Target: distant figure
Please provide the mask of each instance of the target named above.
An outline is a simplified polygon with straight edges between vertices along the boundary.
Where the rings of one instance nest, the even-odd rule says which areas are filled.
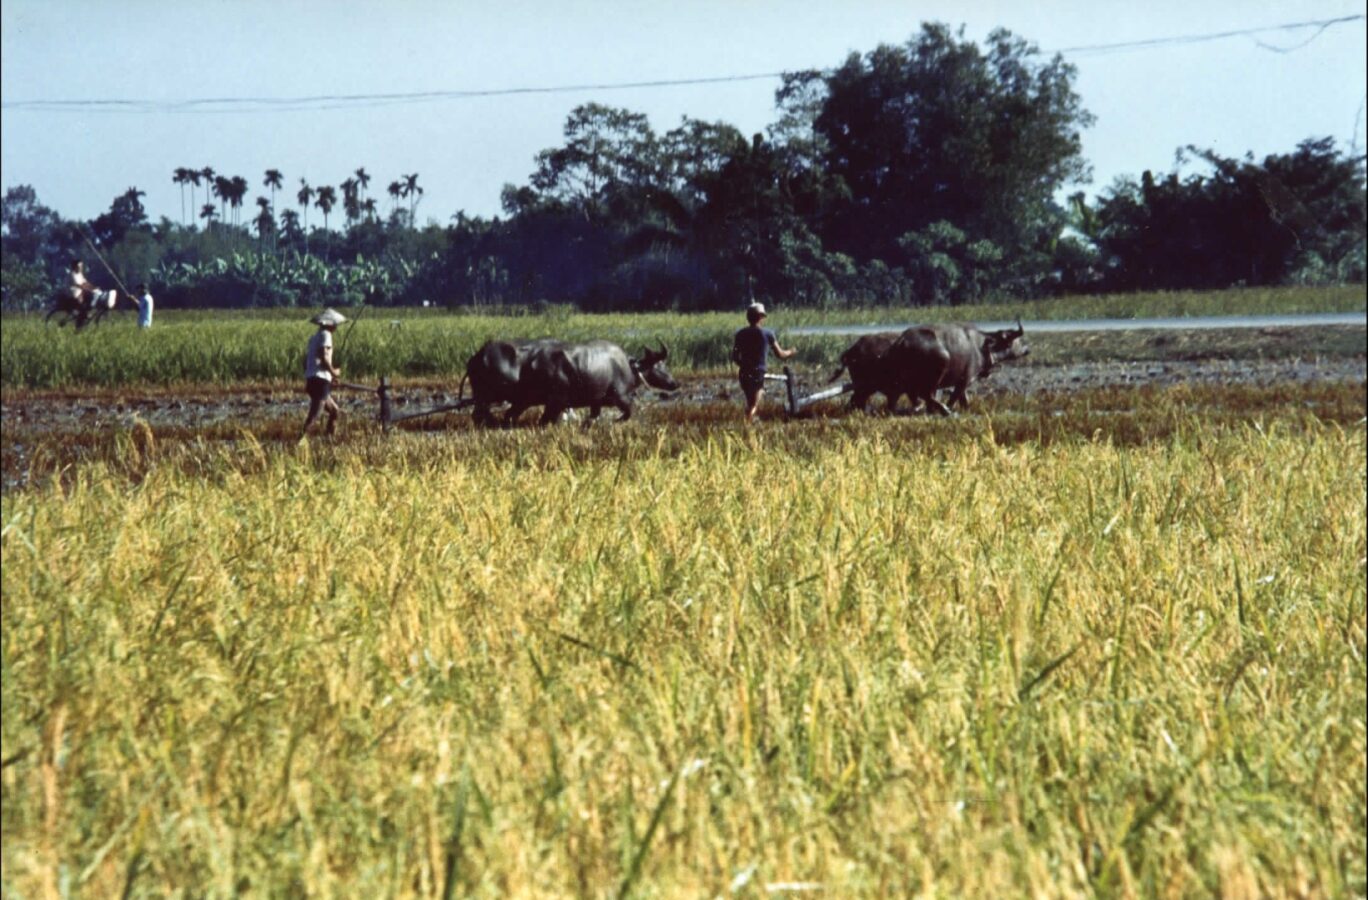
[[[763,394],[768,354],[771,347],[780,359],[787,359],[795,353],[796,349],[783,349],[779,344],[774,332],[759,325],[767,316],[764,306],[756,301],[747,308],[746,314],[749,325],[736,332],[731,356],[732,361],[739,367],[739,382],[745,398],[746,410],[746,424],[754,423]]]
[[[92,299],[96,290],[93,284],[86,278],[84,263],[79,260],[73,260],[71,264],[66,292],[73,302],[75,323],[78,329],[84,325],[92,306]]]
[[[138,328],[149,328],[153,325],[154,301],[146,283],[141,283],[137,286],[138,322]]]
[[[310,400],[310,406],[300,439],[304,439],[321,408],[327,412],[328,418],[325,433],[330,436],[334,434],[337,420],[340,415],[340,409],[331,395],[334,379],[341,378],[341,371],[332,362],[333,334],[337,326],[346,320],[343,315],[330,308],[310,320],[320,328],[309,340],[306,355],[305,367],[306,387]]]

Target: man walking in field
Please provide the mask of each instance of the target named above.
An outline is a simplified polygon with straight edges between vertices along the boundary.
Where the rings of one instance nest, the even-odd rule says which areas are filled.
[[[330,396],[335,379],[341,378],[341,371],[332,362],[333,336],[337,326],[346,320],[343,315],[330,308],[310,320],[320,328],[309,340],[306,355],[305,367],[306,387],[310,400],[310,406],[300,439],[304,439],[321,409],[326,411],[328,417],[325,433],[330,436],[334,434],[337,420],[341,413],[336,401]]]
[[[731,356],[732,360],[739,368],[739,381],[745,400],[747,426],[754,422],[763,394],[768,354],[771,348],[780,359],[787,359],[795,353],[796,349],[785,349],[780,346],[773,331],[760,326],[767,314],[762,304],[754,301],[746,310],[748,326],[736,332]]]

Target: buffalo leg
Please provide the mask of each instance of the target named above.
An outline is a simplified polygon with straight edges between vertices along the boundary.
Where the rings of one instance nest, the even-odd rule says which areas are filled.
[[[510,428],[516,425],[518,418],[525,412],[528,407],[527,405],[516,403],[512,404],[507,412],[503,421],[503,427]]]
[[[934,392],[929,392],[923,398],[929,413],[933,411],[942,416],[948,416],[952,415],[951,410],[943,403],[935,397]]]
[[[547,404],[544,408],[543,414],[539,421],[539,426],[546,426],[555,424],[559,422],[564,411],[564,407],[557,406],[552,404]]]
[[[849,404],[849,409],[867,413],[867,407],[873,392],[860,389],[856,389],[852,394]]]
[[[621,411],[621,415],[618,421],[626,421],[631,418],[632,410],[632,406],[629,400],[622,398],[618,398],[613,401],[615,406]]]

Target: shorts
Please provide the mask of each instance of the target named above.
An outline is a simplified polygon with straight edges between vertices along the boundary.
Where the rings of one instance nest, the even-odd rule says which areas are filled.
[[[315,404],[321,404],[327,400],[330,396],[332,388],[332,384],[331,380],[317,377],[310,377],[306,383],[306,389],[312,403]]]
[[[765,380],[765,369],[757,370],[742,370],[738,377],[741,388],[748,403],[753,402],[757,394],[763,389]]]

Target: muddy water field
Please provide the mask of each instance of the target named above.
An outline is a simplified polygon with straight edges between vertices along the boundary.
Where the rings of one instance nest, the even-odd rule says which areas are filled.
[[[969,416],[1057,418],[1082,408],[1120,418],[1167,396],[1191,407],[1234,418],[1296,407],[1304,414],[1352,423],[1363,416],[1366,377],[1365,329],[1354,325],[1213,332],[1086,333],[1043,335],[1031,340],[1032,354],[1023,361],[1003,366],[971,389]],[[116,456],[132,437],[163,446],[239,441],[246,433],[264,444],[294,442],[308,405],[301,383],[259,383],[47,390],[6,389],[0,399],[4,491],[34,483],[36,472],[55,472],[87,459]],[[725,372],[676,373],[683,388],[670,396],[647,390],[638,394],[634,420],[704,427],[738,427],[741,397],[735,379]],[[392,387],[394,417],[457,401],[458,374],[448,379],[398,380]],[[377,398],[365,392],[337,391],[345,415],[337,442],[380,433]],[[397,424],[396,431],[441,433],[472,430],[468,412],[452,412]],[[794,367],[799,397],[827,388],[834,365]],[[831,420],[851,416],[846,396],[815,404],[801,419]],[[770,422],[783,419],[783,384],[770,382],[766,412]],[[878,396],[869,404],[873,416],[884,416],[884,399]],[[518,426],[534,428],[539,411],[526,412]],[[598,427],[606,427],[618,414],[607,409]],[[914,416],[905,399],[894,415]]]

